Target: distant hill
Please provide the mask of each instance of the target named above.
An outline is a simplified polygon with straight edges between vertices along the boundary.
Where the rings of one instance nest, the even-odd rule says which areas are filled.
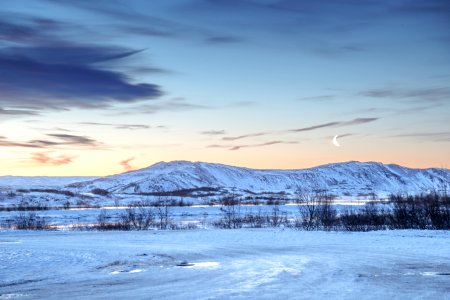
[[[92,180],[99,177],[87,176],[60,176],[62,177],[54,176],[0,176],[0,189],[3,188],[43,188],[60,187],[76,182]]]
[[[392,193],[413,194],[434,191],[440,191],[450,188],[450,170],[433,168],[427,169],[412,169],[396,165],[373,162],[350,162],[329,164],[307,169],[291,170],[262,170],[238,167],[212,163],[179,161],[157,163],[147,168],[92,180],[70,184],[69,188],[82,192],[88,192],[94,189],[103,189],[116,194],[186,195],[216,195],[232,192],[241,195],[281,194],[292,195],[299,189],[324,189],[336,196],[367,196],[373,194],[382,197]]]

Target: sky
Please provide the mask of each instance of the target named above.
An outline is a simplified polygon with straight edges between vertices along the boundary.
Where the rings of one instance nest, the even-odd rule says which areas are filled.
[[[346,161],[375,161],[417,168],[450,167],[450,2],[446,0],[310,0],[179,0],[157,1],[134,0],[120,1],[18,0],[2,2],[0,9],[0,175],[108,175],[146,167],[160,161],[183,160],[213,162],[254,168],[295,169]]]

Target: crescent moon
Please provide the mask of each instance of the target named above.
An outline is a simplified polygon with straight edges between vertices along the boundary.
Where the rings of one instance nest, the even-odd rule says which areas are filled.
[[[334,146],[338,147],[342,146],[338,143],[337,139],[339,136],[340,135],[335,135],[333,138],[332,142]]]

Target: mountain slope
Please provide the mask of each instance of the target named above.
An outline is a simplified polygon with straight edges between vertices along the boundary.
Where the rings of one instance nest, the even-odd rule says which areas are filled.
[[[112,193],[131,194],[162,193],[188,189],[211,188],[218,193],[232,190],[240,194],[287,193],[292,195],[299,189],[326,189],[332,194],[338,196],[359,196],[375,193],[379,196],[384,196],[391,193],[406,193],[413,194],[435,190],[441,190],[450,184],[450,169],[412,169],[399,166],[372,162],[351,162],[330,164],[308,169],[292,170],[260,170],[200,162],[174,161],[172,162],[161,162],[147,168],[70,185],[74,189],[86,192],[96,188],[105,189]]]
[[[59,187],[73,183],[84,181],[93,180],[99,177],[89,176],[68,176],[66,177],[62,176],[0,176],[0,189],[5,188],[46,188]]]

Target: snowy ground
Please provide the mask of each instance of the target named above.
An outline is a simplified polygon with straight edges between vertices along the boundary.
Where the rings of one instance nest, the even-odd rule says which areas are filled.
[[[241,229],[233,230],[158,231],[124,232],[90,232],[68,231],[36,232],[0,231],[0,299],[201,299],[422,299],[450,299],[450,231],[384,231],[364,233],[326,232],[308,232],[285,229]],[[194,264],[189,266],[176,266],[184,261]]]

